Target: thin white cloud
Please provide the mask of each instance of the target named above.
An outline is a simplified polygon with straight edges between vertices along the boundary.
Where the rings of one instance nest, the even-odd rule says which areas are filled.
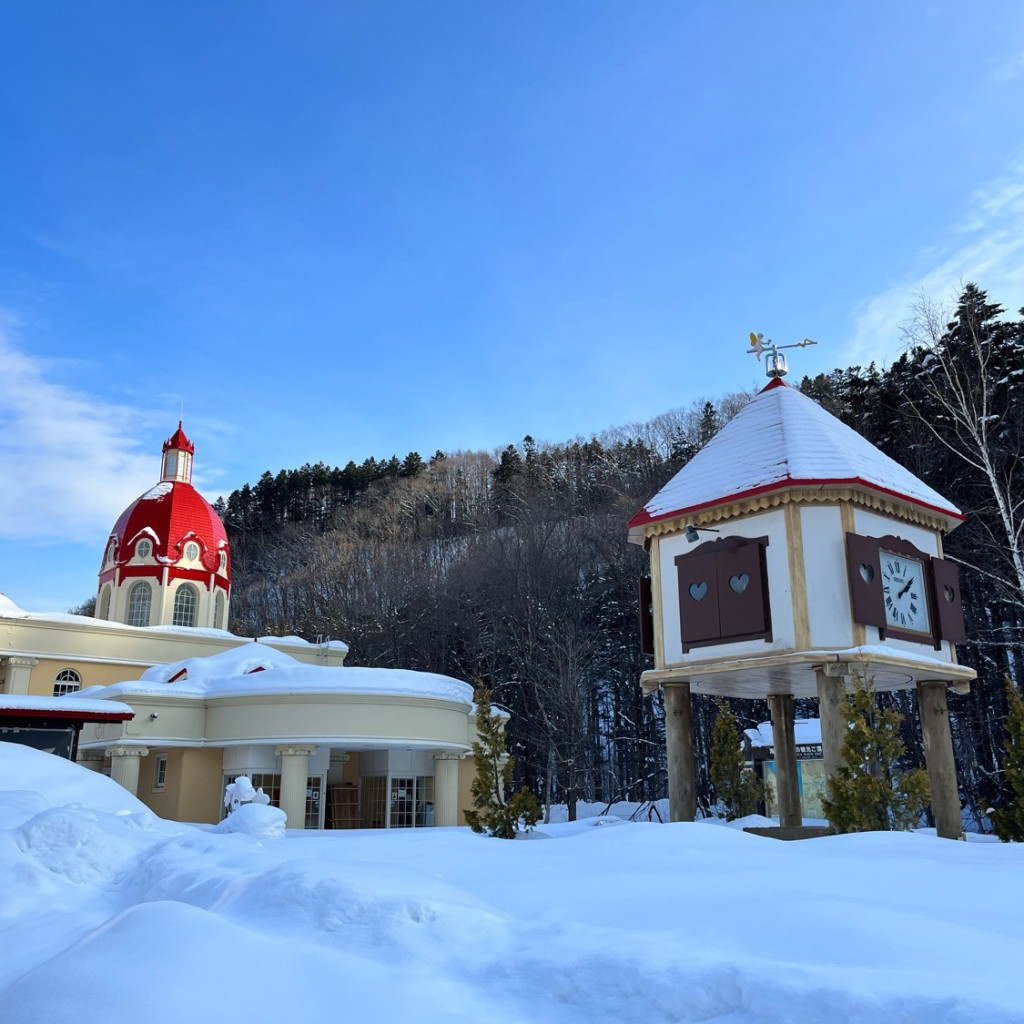
[[[0,539],[82,543],[99,543],[125,507],[156,480],[159,472],[158,453],[141,450],[138,439],[148,412],[103,401],[57,381],[54,363],[28,353],[14,344],[16,318],[0,313],[0,534]]]
[[[1020,51],[993,65],[991,72],[992,79],[999,83],[1006,83],[1024,75],[1024,51]]]
[[[899,282],[861,304],[854,312],[854,327],[842,357],[847,364],[888,363],[900,353],[902,347],[900,327],[908,318],[915,296],[923,295],[940,302],[955,301],[965,283],[973,281],[987,292],[990,300],[1005,305],[1011,315],[1024,300],[1024,160],[1020,160],[1004,175],[976,191],[972,196],[964,216],[948,231],[958,244],[920,254],[919,263],[932,265],[918,275]]]

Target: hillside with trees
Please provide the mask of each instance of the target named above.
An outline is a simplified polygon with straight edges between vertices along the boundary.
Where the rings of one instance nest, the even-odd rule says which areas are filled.
[[[644,800],[665,793],[661,698],[640,694],[638,677],[647,664],[638,643],[637,582],[647,569],[645,552],[626,543],[626,522],[751,396],[740,392],[585,439],[541,444],[528,437],[497,452],[437,452],[427,460],[414,452],[335,468],[319,463],[264,476],[217,503],[232,543],[234,574],[231,628],[242,635],[297,634],[311,640],[341,637],[352,646],[348,663],[444,672],[490,688],[495,700],[513,713],[508,732],[518,778],[546,800]],[[960,562],[969,640],[959,653],[980,675],[969,694],[951,696],[952,722],[964,804],[978,817],[1001,798],[1006,712],[1005,676],[1020,684],[1024,611],[1024,495],[1019,476],[1024,427],[1024,320],[1011,320],[972,284],[949,316],[922,301],[907,328],[908,349],[892,366],[840,369],[801,381],[802,390],[962,508],[969,520],[949,536],[945,554]],[[716,710],[712,700],[694,699],[701,806],[708,807],[713,789],[705,772]],[[902,713],[908,768],[922,757],[914,694],[899,692],[880,698]],[[758,702],[733,703],[743,726],[767,718],[767,708]]]

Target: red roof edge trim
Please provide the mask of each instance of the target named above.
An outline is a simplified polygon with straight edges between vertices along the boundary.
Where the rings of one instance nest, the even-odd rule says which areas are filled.
[[[895,497],[905,502],[960,522],[965,522],[966,516],[949,508],[945,508],[912,498],[895,490],[856,477],[840,479],[795,479],[791,478],[749,489],[711,501],[670,511],[653,516],[644,507],[631,519],[628,525],[629,529],[683,515],[695,513],[705,509],[734,502],[784,488],[799,487],[821,487],[837,485],[856,485]]]
[[[787,384],[782,377],[774,377],[760,390],[759,395],[778,387],[791,387],[791,385]]]

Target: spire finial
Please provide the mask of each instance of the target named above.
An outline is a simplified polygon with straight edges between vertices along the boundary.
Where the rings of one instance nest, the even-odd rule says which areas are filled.
[[[766,375],[771,379],[784,377],[789,372],[786,357],[779,352],[780,349],[791,348],[802,348],[812,345],[817,345],[816,341],[806,338],[802,342],[785,345],[777,345],[770,339],[765,340],[762,333],[750,332],[749,336],[752,347],[747,350],[747,354],[755,354],[759,359],[763,351],[767,353],[765,360],[765,367]]]

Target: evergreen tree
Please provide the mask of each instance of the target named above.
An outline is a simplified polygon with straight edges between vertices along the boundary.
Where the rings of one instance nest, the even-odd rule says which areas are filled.
[[[480,738],[472,745],[476,774],[471,787],[474,809],[465,811],[466,820],[473,831],[505,839],[514,839],[522,823],[522,830],[528,833],[542,817],[540,805],[533,793],[522,788],[512,793],[514,761],[506,752],[505,732],[505,716],[492,709],[490,688],[480,686],[474,696],[477,707],[477,728]]]
[[[1005,787],[1011,794],[1007,803],[997,809],[989,811],[996,835],[1005,842],[1024,842],[1024,700],[1007,675],[1006,682],[1008,710],[1006,722],[1005,757],[1002,768],[1005,779]]]
[[[876,707],[870,681],[858,678],[853,692],[846,695],[844,708],[849,730],[840,752],[840,766],[828,783],[828,796],[823,802],[833,833],[891,830],[907,830],[917,825],[929,797],[927,774],[921,768],[903,772],[898,765],[906,749],[900,735],[902,715],[893,708],[880,710]]]
[[[737,721],[726,702],[720,699],[716,701],[717,710],[711,742],[710,776],[717,800],[724,807],[728,821],[754,813],[763,794],[762,784],[753,771],[745,767],[740,731]]]

